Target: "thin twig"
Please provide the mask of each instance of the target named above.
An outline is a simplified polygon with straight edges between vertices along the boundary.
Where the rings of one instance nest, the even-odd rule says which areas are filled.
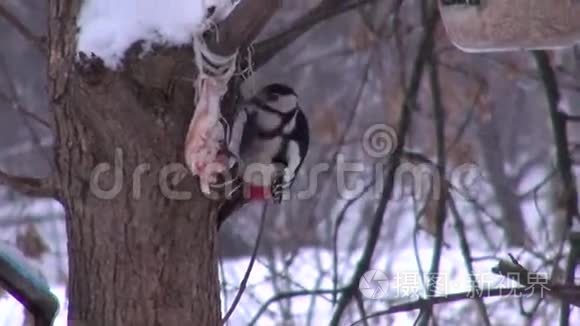
[[[365,186],[365,188],[356,196],[348,201],[343,207],[337,217],[334,228],[333,235],[333,288],[338,289],[338,239],[338,232],[350,207],[363,197],[376,183],[373,181]],[[336,297],[337,293],[334,293],[333,298],[333,304],[336,304]]]
[[[428,57],[429,63],[429,77],[431,91],[433,99],[433,105],[437,158],[437,172],[438,179],[446,179],[446,153],[445,130],[445,122],[446,118],[442,100],[437,61],[434,57],[433,47],[430,48],[431,52]],[[434,296],[436,291],[440,263],[444,241],[444,227],[447,214],[447,198],[448,192],[444,182],[437,182],[439,197],[436,204],[435,221],[435,239],[429,275],[429,281],[427,289],[427,294],[428,298]],[[428,24],[429,15],[431,10],[428,9],[430,3],[423,1],[421,6],[424,25]],[[425,309],[420,325],[427,325],[432,314],[431,309]]]
[[[28,177],[14,176],[0,170],[0,185],[9,187],[13,190],[30,197],[58,198],[58,190],[57,183],[51,178],[47,178],[41,179]]]
[[[64,221],[64,216],[60,214],[49,214],[51,215],[33,216],[19,216],[3,218],[0,219],[0,228],[4,229],[13,227],[16,228],[21,227],[24,225],[28,225],[33,224],[38,225],[44,223],[50,223],[58,221]]]
[[[13,14],[9,11],[2,5],[0,5],[0,17],[4,18],[7,22],[13,26],[18,32],[42,53],[46,55],[47,53],[47,48],[45,43],[42,37],[37,36]]]
[[[568,255],[568,260],[566,264],[566,272],[565,285],[573,285],[575,278],[575,272],[580,256],[579,248],[580,242],[580,233],[574,232],[570,234],[569,238],[571,249]],[[560,318],[560,326],[568,326],[570,323],[569,317],[570,313],[570,306],[568,301],[564,299],[562,303]]]
[[[359,309],[362,321],[364,324],[364,326],[369,326],[367,319],[368,316],[364,307],[364,304],[363,299],[360,293],[358,293],[355,295],[355,299],[357,304],[358,309]]]
[[[471,283],[472,287],[472,291],[480,293],[481,289],[477,280],[472,262],[473,261],[469,244],[466,235],[464,223],[452,196],[448,195],[449,206],[451,214],[454,218],[456,232],[459,238],[460,247]],[[477,298],[476,303],[484,325],[491,326],[491,322],[485,305],[482,298]]]
[[[248,325],[255,325],[261,316],[268,308],[272,304],[281,300],[288,299],[301,296],[318,295],[323,295],[332,294],[336,292],[340,293],[346,291],[346,288],[336,289],[337,290],[331,289],[307,290],[294,291],[290,292],[280,293],[272,297],[263,304],[258,311],[254,317]]]
[[[570,154],[568,137],[566,131],[566,116],[559,109],[561,97],[557,80],[555,73],[550,63],[547,53],[544,51],[533,51],[532,53],[538,67],[539,73],[545,89],[549,110],[556,151],[557,166],[564,189],[563,197],[564,197],[566,213],[566,223],[571,227],[574,217],[578,217],[578,203],[577,198],[578,194],[575,183],[575,178],[572,169],[572,163]]]
[[[338,15],[372,2],[377,0],[358,0],[339,3],[333,0],[324,0],[316,7],[300,18],[290,27],[284,31],[255,45],[254,68],[256,69],[262,66],[271,60],[275,55],[288,46],[301,36],[319,23]]]
[[[430,15],[429,22],[425,27],[425,32],[421,41],[418,53],[411,78],[411,82],[407,92],[398,126],[398,137],[399,141],[393,153],[389,158],[390,160],[385,182],[383,187],[381,199],[378,204],[377,208],[369,229],[369,235],[363,251],[363,254],[358,263],[355,271],[346,289],[339,300],[331,320],[330,325],[338,326],[344,312],[356,293],[358,283],[363,274],[369,269],[372,257],[378,242],[379,234],[381,230],[385,211],[388,203],[392,197],[395,184],[395,173],[400,163],[402,153],[406,138],[411,122],[412,111],[416,109],[416,101],[421,80],[423,75],[424,65],[433,45],[433,35],[438,19],[438,15]]]
[[[222,324],[225,325],[230,316],[232,315],[244,292],[256,259],[262,236],[264,228],[267,211],[267,204],[264,204],[258,233],[252,254],[248,267],[242,280],[238,291],[230,307],[225,316],[222,320]]]
[[[569,143],[567,133],[567,122],[575,120],[559,109],[561,96],[556,75],[546,52],[538,50],[531,52],[536,62],[541,79],[546,93],[556,150],[556,157],[558,170],[563,187],[563,196],[565,207],[566,222],[568,227],[572,226],[574,217],[579,217],[578,206],[578,192],[576,186],[575,178],[572,167],[572,161],[569,148]],[[570,302],[562,301],[561,323],[565,325],[569,308]]]
[[[572,122],[580,122],[580,116],[572,115],[564,113],[562,113],[567,121]]]
[[[33,142],[40,153],[46,160],[46,161],[53,169],[57,168],[54,165],[53,159],[43,150],[41,145],[42,141],[42,137],[29,121],[25,118],[26,116],[30,117],[35,121],[50,130],[53,130],[49,123],[28,110],[24,109],[19,98],[16,85],[13,79],[7,78],[7,84],[10,95],[3,94],[3,98],[6,97],[10,103],[23,117],[23,123],[28,130]],[[2,58],[0,58],[0,70],[4,75],[9,76],[9,71],[6,61]]]
[[[511,261],[501,260],[499,261],[498,265],[492,268],[493,273],[504,276],[526,287],[540,288],[547,292],[550,295],[556,298],[569,300],[569,304],[580,307],[580,300],[578,294],[575,296],[568,296],[566,291],[560,290],[567,287],[571,289],[576,288],[575,286],[566,284],[564,285],[556,285],[552,283],[547,274],[534,273],[529,271],[523,266],[510,254]]]
[[[411,311],[428,307],[438,304],[442,304],[477,298],[486,298],[502,296],[507,296],[542,295],[548,291],[539,285],[534,286],[511,288],[498,288],[486,290],[480,292],[470,291],[445,295],[431,297],[430,299],[420,299],[410,302],[393,306],[387,309],[367,315],[367,320],[395,313]],[[580,286],[559,286],[551,289],[560,293],[566,297],[572,297],[580,295]],[[363,320],[359,320],[350,325],[352,326],[361,322]]]
[[[333,281],[335,290],[338,286],[338,274],[337,270],[338,266],[338,249],[337,245],[338,241],[338,234],[348,208],[367,192],[369,186],[367,186],[364,191],[353,199],[349,200],[337,217],[334,227],[333,238]],[[363,79],[359,87],[354,105],[350,113],[349,119],[347,121],[353,122],[361,102],[370,74],[372,63],[372,59],[376,51],[373,51],[369,56],[366,65]],[[338,156],[345,141],[348,133],[353,123],[349,123],[348,126],[341,135],[334,153],[333,153],[331,170],[334,170]],[[333,298],[333,303],[336,303],[336,292]]]
[[[52,128],[48,122],[40,117],[36,114],[30,111],[23,107],[19,100],[13,96],[10,96],[0,91],[0,100],[5,102],[24,116],[30,118],[44,127],[52,131]],[[3,65],[2,61],[0,61],[1,64]]]

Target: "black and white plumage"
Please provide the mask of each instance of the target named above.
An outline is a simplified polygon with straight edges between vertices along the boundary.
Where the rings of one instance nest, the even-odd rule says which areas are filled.
[[[231,129],[228,148],[233,155],[237,157],[238,162],[234,169],[238,176],[238,188],[221,210],[218,219],[218,226],[222,223],[228,215],[245,203],[254,200],[272,200],[277,203],[281,202],[284,196],[293,184],[298,172],[306,157],[310,140],[308,121],[298,102],[298,97],[292,88],[281,84],[270,84],[262,89],[239,108]]]
[[[262,89],[253,97],[244,103],[243,109],[239,113],[234,122],[231,147],[239,158],[243,171],[242,176],[246,190],[246,196],[250,199],[263,199],[270,196],[278,203],[282,200],[282,193],[292,185],[298,172],[308,152],[309,138],[309,128],[307,120],[298,103],[298,97],[292,88],[281,84],[270,84]],[[260,194],[260,188],[265,191]]]

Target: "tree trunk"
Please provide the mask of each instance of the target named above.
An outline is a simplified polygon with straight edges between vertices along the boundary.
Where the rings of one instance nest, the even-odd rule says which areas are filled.
[[[49,37],[49,91],[55,118],[56,140],[56,164],[60,190],[59,197],[66,210],[69,263],[69,319],[73,325],[217,325],[220,320],[220,307],[216,252],[216,204],[201,194],[197,183],[189,174],[176,185],[169,182],[179,176],[177,165],[183,163],[183,151],[186,129],[193,113],[193,52],[185,49],[161,50],[143,59],[136,59],[137,50],[128,56],[122,71],[110,72],[94,59],[75,61],[76,21],[80,1],[55,0],[50,2]],[[171,190],[188,191],[191,195],[176,194]]]
[[[507,174],[505,170],[505,165],[506,161],[500,141],[498,133],[497,123],[493,114],[489,121],[481,119],[477,120],[479,131],[479,138],[481,147],[482,157],[489,176],[489,180],[501,212],[500,222],[505,231],[505,238],[508,245],[513,246],[524,246],[526,241],[527,233],[527,227],[522,213],[520,200],[514,190],[516,187]]]

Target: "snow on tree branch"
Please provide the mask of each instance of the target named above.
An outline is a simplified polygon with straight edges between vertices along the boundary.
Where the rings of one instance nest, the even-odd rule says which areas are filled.
[[[87,0],[81,9],[77,23],[79,31],[77,50],[89,55],[93,54],[102,59],[107,68],[118,69],[126,52],[135,42],[143,42],[146,49],[155,44],[170,46],[178,46],[191,45],[192,37],[215,29],[214,38],[208,46],[219,55],[231,55],[241,46],[248,45],[258,34],[269,19],[280,5],[280,1],[250,1],[210,0],[202,1],[172,0],[161,2],[154,0],[128,0],[120,2],[111,0]]]

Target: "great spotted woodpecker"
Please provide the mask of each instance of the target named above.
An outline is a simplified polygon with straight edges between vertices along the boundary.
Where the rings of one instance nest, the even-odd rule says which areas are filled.
[[[237,167],[239,182],[238,193],[229,201],[241,201],[245,203],[256,200],[272,200],[279,204],[294,182],[295,178],[307,155],[309,144],[309,127],[306,117],[299,104],[297,95],[293,89],[285,85],[279,84],[271,84],[261,89],[252,99],[243,102],[234,121],[231,134],[229,148],[238,159]],[[219,215],[231,214],[232,209],[228,209]],[[220,225],[227,216],[218,217]]]

